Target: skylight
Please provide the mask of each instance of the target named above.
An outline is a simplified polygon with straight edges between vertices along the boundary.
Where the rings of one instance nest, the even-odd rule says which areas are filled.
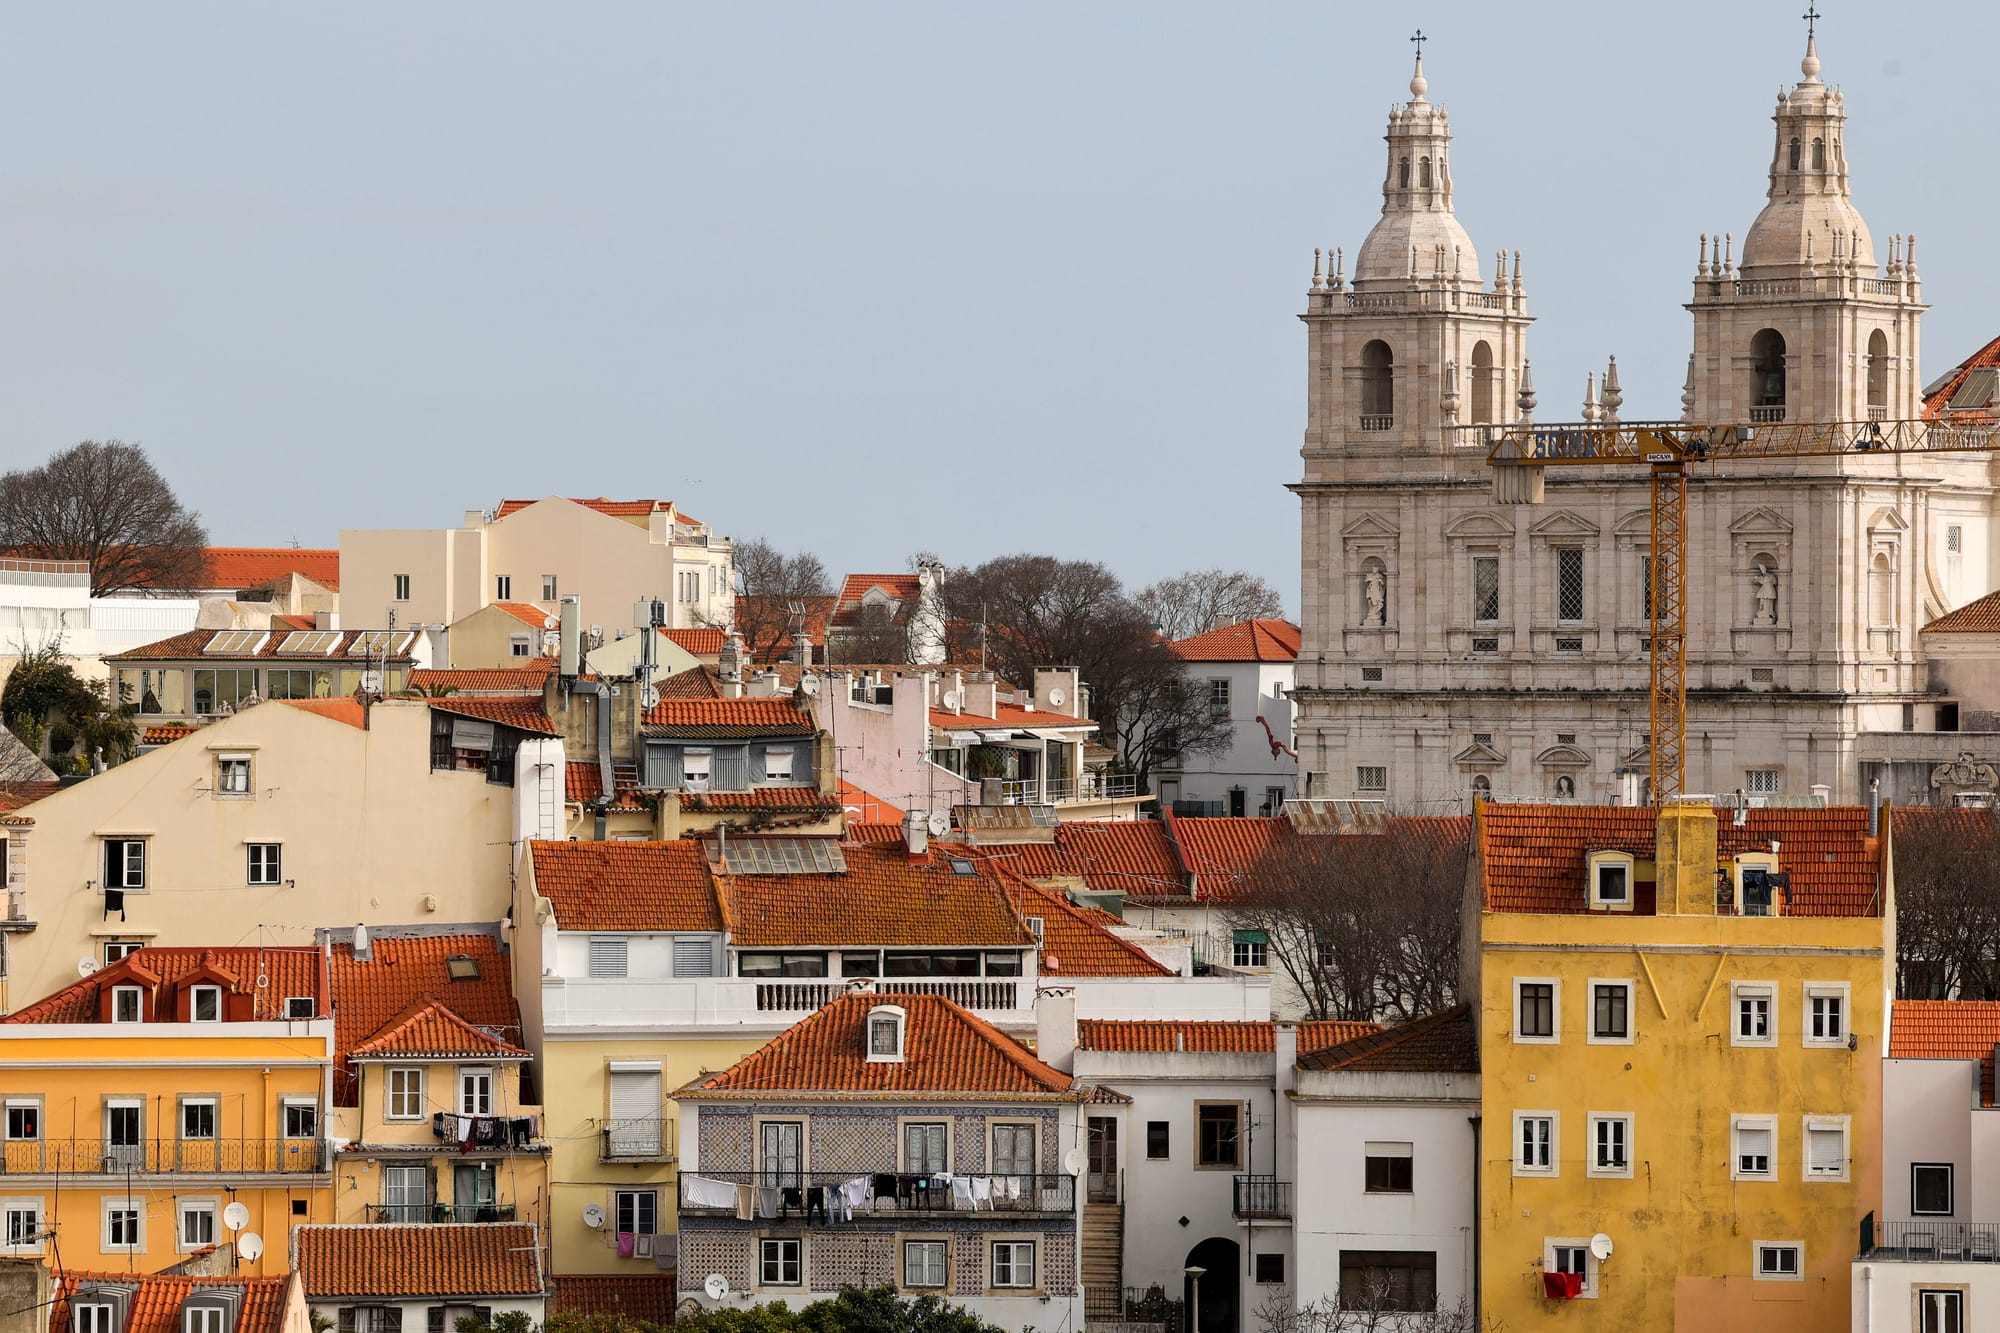
[[[453,981],[478,980],[481,975],[479,964],[476,959],[465,955],[453,955],[446,958],[447,975]]]

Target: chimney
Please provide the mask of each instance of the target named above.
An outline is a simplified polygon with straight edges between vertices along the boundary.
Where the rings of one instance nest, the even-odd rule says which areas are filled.
[[[1073,1074],[1078,1039],[1076,1002],[1073,989],[1065,987],[1038,990],[1035,1001],[1036,1026],[1037,1030],[1036,1055],[1044,1063],[1066,1074]]]
[[[563,677],[575,677],[580,673],[581,657],[581,636],[580,599],[574,595],[565,595],[560,600],[560,652],[559,671]]]
[[[718,658],[718,676],[723,696],[727,698],[740,698],[743,694],[744,647],[740,636],[732,629],[725,636]]]
[[[338,631],[340,627],[340,619],[338,611],[318,611],[314,613],[314,628],[318,631]]]
[[[1869,812],[1868,835],[1872,837],[1879,837],[1880,798],[1879,793],[1880,781],[1879,777],[1870,778],[1869,789]]]
[[[358,924],[353,928],[351,944],[354,960],[363,962],[372,961],[372,950],[367,927],[363,924]]]
[[[1709,797],[1696,800],[1676,799],[1660,807],[1656,822],[1656,849],[1657,911],[1663,914],[1715,915],[1717,856],[1717,820]]]
[[[925,859],[928,854],[928,828],[926,812],[912,809],[906,812],[904,819],[904,837],[907,855],[912,860]]]

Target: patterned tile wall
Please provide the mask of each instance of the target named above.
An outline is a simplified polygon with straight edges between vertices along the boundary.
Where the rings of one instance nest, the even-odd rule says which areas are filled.
[[[700,1158],[703,1171],[721,1173],[755,1170],[752,1117],[795,1116],[809,1120],[809,1160],[814,1171],[893,1170],[897,1163],[896,1122],[899,1117],[936,1116],[953,1120],[953,1161],[958,1171],[969,1174],[986,1170],[990,1135],[987,1128],[990,1119],[1036,1121],[1042,1173],[1059,1174],[1062,1154],[1069,1145],[1058,1141],[1059,1114],[1052,1110],[1036,1109],[943,1107],[914,1104],[843,1106],[831,1111],[826,1105],[762,1104],[754,1106],[703,1106],[700,1110]]]

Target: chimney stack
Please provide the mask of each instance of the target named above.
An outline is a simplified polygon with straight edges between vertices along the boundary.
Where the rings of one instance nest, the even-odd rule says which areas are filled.
[[[904,815],[904,837],[907,856],[912,860],[925,859],[928,854],[928,828],[926,812],[911,809]]]
[[[562,676],[572,678],[580,674],[581,658],[581,636],[580,599],[574,595],[565,595],[560,600],[560,650],[559,671]]]
[[[1077,1009],[1074,991],[1066,986],[1039,990],[1035,999],[1037,1035],[1036,1056],[1044,1063],[1066,1074],[1073,1074],[1078,1039],[1077,1030]]]

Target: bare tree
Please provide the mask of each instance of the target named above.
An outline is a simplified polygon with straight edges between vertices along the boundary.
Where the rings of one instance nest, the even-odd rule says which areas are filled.
[[[879,665],[907,663],[911,657],[910,608],[893,609],[887,604],[869,603],[857,607],[837,631],[829,621],[827,640],[827,660],[834,663]]]
[[[1260,577],[1243,571],[1227,571],[1218,568],[1190,572],[1156,582],[1141,590],[1134,600],[1165,638],[1180,639],[1252,618],[1275,618],[1283,615],[1283,603],[1276,590]]]
[[[1910,808],[1892,811],[1896,907],[1897,995],[1906,998],[2000,999],[2000,821],[1993,810]]]
[[[809,551],[786,554],[762,538],[739,543],[734,551],[734,566],[741,586],[734,600],[733,624],[752,660],[767,663],[781,656],[796,627],[810,628],[815,617],[823,620],[832,591],[831,581],[820,559]]]
[[[185,508],[141,448],[114,440],[100,443],[89,440],[59,452],[41,466],[0,475],[0,544],[20,556],[38,559],[89,561],[94,597],[127,589],[176,590],[199,586],[203,575],[207,534],[197,514]]]

